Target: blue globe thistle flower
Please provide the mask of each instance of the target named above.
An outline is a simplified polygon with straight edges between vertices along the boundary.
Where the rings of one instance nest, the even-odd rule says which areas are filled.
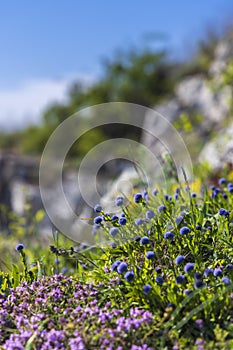
[[[146,236],[145,236],[141,238],[140,243],[141,244],[146,245],[144,244],[149,244],[150,242],[149,238]]]
[[[194,268],[194,263],[187,263],[184,267],[184,271],[187,273],[191,272]]]
[[[189,233],[190,233],[190,229],[189,228],[184,226],[184,228],[183,226],[180,230],[180,234],[182,235],[185,235]]]
[[[61,269],[61,273],[64,274],[65,274],[69,271],[67,267],[64,267]]]
[[[164,198],[167,202],[169,199],[169,195],[165,194],[164,197]]]
[[[174,236],[175,235],[171,232],[168,232],[164,233],[164,239],[168,239],[173,240]]]
[[[184,275],[180,275],[176,277],[176,283],[179,284],[183,284],[186,280],[185,276]]]
[[[117,198],[116,196],[116,206],[122,206],[123,204],[124,198],[122,196],[118,196]]]
[[[17,249],[15,250],[19,252],[22,251],[24,249],[24,245],[22,244],[18,244],[15,249]]]
[[[218,195],[219,194],[215,191],[213,191],[210,198],[213,199],[217,197]]]
[[[185,289],[184,292],[186,295],[190,295],[194,292],[193,291],[189,289]]]
[[[147,191],[145,190],[144,190],[142,195],[145,200],[149,200],[149,196]]]
[[[194,274],[194,278],[195,280],[199,280],[202,279],[202,274],[199,272],[195,272]]]
[[[156,269],[155,269],[158,274],[161,274],[162,271],[160,267],[156,267]]]
[[[223,216],[225,216],[226,210],[224,208],[220,208],[218,212],[218,215]]]
[[[215,268],[213,272],[213,275],[216,277],[222,276],[222,274],[223,274],[221,269],[219,268]]]
[[[138,226],[142,225],[143,223],[144,225],[144,220],[142,218],[138,218],[135,220],[135,224]]]
[[[197,289],[204,287],[205,284],[204,283],[202,280],[196,280],[195,285],[194,283],[194,288]]]
[[[158,194],[158,190],[156,189],[155,188],[152,192],[153,196],[156,196]]]
[[[227,186],[229,192],[232,193],[233,193],[233,184],[232,183],[228,183]]]
[[[155,280],[157,283],[157,284],[162,285],[164,283],[164,279],[160,276],[157,276]]]
[[[120,275],[121,274],[127,270],[128,266],[128,264],[124,262],[121,262],[117,267],[117,271]]]
[[[174,200],[178,200],[179,198],[179,196],[176,192],[174,195]]]
[[[150,284],[143,286],[143,293],[146,295],[148,295],[150,292],[152,288]]]
[[[201,231],[202,227],[199,223],[196,227],[196,231],[197,230]]]
[[[229,285],[231,283],[228,277],[224,277],[223,276],[222,281],[225,285]]]
[[[109,234],[113,237],[115,237],[119,232],[119,231],[117,227],[112,227],[109,232]]]
[[[80,244],[80,249],[84,249],[83,250],[88,248],[89,247],[87,243],[83,242]]]
[[[122,263],[120,262],[122,261],[119,260],[115,261],[112,265],[110,269],[111,271],[115,271],[117,267]]]
[[[218,182],[220,186],[221,185],[222,185],[226,183],[226,179],[224,178],[220,178]]]
[[[207,277],[212,274],[213,274],[213,269],[211,268],[206,268],[204,271],[204,276]]]
[[[123,211],[120,215],[120,217],[125,217],[125,213]]]
[[[197,195],[194,191],[191,195],[192,198],[196,198],[197,196]]]
[[[114,249],[115,247],[116,249],[117,245],[115,242],[111,242],[110,245],[110,247]]]
[[[222,196],[225,200],[228,199],[228,195],[225,193],[223,193]]]
[[[174,303],[169,302],[167,305],[167,308],[172,308],[173,310],[177,307],[176,306]]]
[[[209,186],[209,189],[213,191],[215,190],[215,186],[214,185],[210,185],[212,186]]]
[[[180,187],[176,188],[175,193],[178,194],[180,193],[180,188],[178,188]]]
[[[183,222],[184,217],[182,216],[178,216],[176,219],[176,223],[177,225],[181,224],[182,220]]]
[[[148,210],[146,213],[146,219],[148,220],[152,219],[155,215],[154,211],[152,210]]]
[[[226,265],[226,270],[229,271],[233,269],[233,264],[230,263]]]
[[[141,203],[143,199],[142,196],[142,194],[140,193],[136,193],[138,194],[135,194],[134,198],[134,202],[137,203]]]
[[[124,277],[127,282],[131,282],[134,278],[134,272],[133,271],[129,271],[125,273]]]
[[[102,208],[100,204],[96,204],[98,205],[95,205],[94,210],[97,214],[98,213],[102,211]]]
[[[103,220],[102,216],[98,216],[94,218],[94,224],[100,224]]]
[[[128,220],[124,217],[121,217],[118,221],[121,226],[126,225],[127,221]]]
[[[141,238],[139,235],[137,235],[133,237],[133,241],[139,242]]]
[[[119,219],[117,215],[113,215],[111,218],[111,221],[118,221],[118,219]]]
[[[182,255],[180,255],[176,257],[175,260],[175,264],[178,265],[182,263],[185,259],[186,258]]]
[[[166,210],[166,206],[164,205],[160,205],[157,209],[159,213],[160,213]]]
[[[54,264],[60,264],[61,261],[57,258],[54,259]]]
[[[155,257],[155,253],[152,251],[147,251],[146,256],[147,259],[154,259]]]
[[[221,189],[219,188],[215,188],[215,190],[214,190],[216,194],[217,194],[221,193]]]

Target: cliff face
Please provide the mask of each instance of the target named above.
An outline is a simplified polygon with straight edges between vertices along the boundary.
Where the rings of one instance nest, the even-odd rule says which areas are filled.
[[[233,162],[232,152],[233,126],[233,105],[232,100],[233,84],[233,80],[229,77],[225,79],[226,74],[233,59],[233,30],[216,46],[214,59],[209,69],[208,78],[201,75],[197,75],[191,76],[181,81],[175,89],[173,98],[153,108],[160,113],[173,124],[179,120],[180,116],[185,114],[191,122],[195,119],[195,115],[201,116],[201,122],[194,124],[195,134],[194,142],[198,142],[203,146],[198,158],[199,161],[208,161],[212,167],[218,167],[223,162]],[[142,134],[142,141],[151,149],[159,147],[158,140],[153,139],[152,135]],[[159,127],[158,121],[148,116],[144,123],[152,129]],[[189,141],[181,130],[181,134],[189,145]],[[162,138],[168,130],[163,130]],[[192,148],[189,149],[192,156]]]

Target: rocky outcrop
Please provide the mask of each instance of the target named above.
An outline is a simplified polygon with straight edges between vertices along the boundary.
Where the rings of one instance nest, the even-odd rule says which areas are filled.
[[[221,133],[208,143],[206,145],[203,149],[199,156],[199,161],[202,162],[204,161],[209,163],[208,164],[213,168],[221,168],[223,164],[230,163],[228,164],[233,164],[233,123],[231,123],[228,127],[221,130]]]
[[[209,72],[211,76],[220,78],[221,80],[221,73],[225,70],[228,60],[233,58],[233,32],[232,30],[227,33],[227,34],[224,39],[225,40],[220,41],[216,47],[215,52],[215,58],[212,64],[211,65]]]
[[[222,86],[221,81],[221,74],[226,67],[228,60],[233,58],[233,32],[230,32],[217,46],[215,52],[215,57],[209,69],[208,79],[202,75],[197,75],[188,77],[180,82],[176,88],[172,99],[154,107],[157,112],[158,112],[172,123],[178,120],[182,113],[192,116],[198,114],[202,116],[202,121],[197,127],[197,133],[202,140],[202,143],[210,142],[201,153],[199,160],[201,161],[205,159],[203,156],[207,150],[209,154],[216,148],[212,144],[216,142],[220,145],[223,140],[221,134],[218,141],[214,141],[206,138],[212,131],[219,132],[225,123],[225,119],[230,119],[231,115],[230,102],[232,98],[232,86]],[[152,130],[156,128],[161,128],[160,138],[163,139],[168,131],[166,128],[162,127],[158,120],[148,115],[145,119],[145,124]],[[143,133],[142,138],[142,142],[151,150],[157,149],[162,150],[157,139],[153,138],[149,133]],[[221,146],[222,158],[218,157],[218,161],[215,161],[217,155],[216,151],[214,157],[208,157],[211,166],[215,166],[222,159],[227,159],[233,161],[229,157],[229,148],[227,142],[226,149]]]

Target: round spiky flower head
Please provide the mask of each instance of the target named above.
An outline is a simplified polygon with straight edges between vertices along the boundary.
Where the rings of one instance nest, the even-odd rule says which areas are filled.
[[[218,182],[220,186],[221,185],[226,183],[226,179],[224,178],[220,178]]]
[[[176,224],[179,225],[180,225],[184,218],[184,217],[180,215],[180,217],[179,215],[176,219]]]
[[[113,237],[115,237],[118,233],[119,231],[117,227],[112,227],[109,232],[109,234]]]
[[[140,240],[140,244],[146,245],[144,244],[149,244],[150,242],[149,238],[146,236],[142,237]]]
[[[134,272],[133,271],[129,271],[125,273],[124,278],[125,278],[127,282],[131,282],[134,278]]]
[[[156,279],[156,281],[158,285],[162,285],[164,283],[164,279],[160,276],[157,276]]]
[[[98,205],[95,205],[94,210],[97,214],[98,213],[102,211],[102,208],[100,204],[96,204]]]
[[[188,273],[194,269],[194,263],[190,263],[192,262],[188,263],[184,266],[184,270],[187,274]]]
[[[155,253],[152,251],[147,251],[146,256],[146,258],[150,260],[150,259],[154,259],[155,257]]]
[[[135,194],[134,198],[134,202],[137,203],[141,203],[143,199],[142,196],[142,194],[140,193],[136,193],[138,194]]]
[[[143,292],[145,295],[149,294],[152,288],[151,285],[147,284],[149,285],[145,285],[143,288]]]
[[[164,235],[164,239],[169,239],[173,240],[174,236],[174,234],[173,233],[169,231],[170,232],[165,232]]]
[[[116,202],[116,206],[122,206],[123,204],[124,198],[121,196],[116,197],[116,201],[115,199]]]
[[[182,227],[180,230],[180,234],[183,235],[185,235],[189,233],[190,231],[191,230],[187,227]]]
[[[100,216],[98,216],[94,218],[94,224],[100,224],[103,220],[104,219]]]
[[[185,259],[186,258],[182,255],[180,255],[176,257],[175,260],[175,264],[178,265],[182,263]]]
[[[152,210],[148,210],[146,213],[146,219],[148,220],[152,219],[155,215],[154,211]]]
[[[17,249],[15,250],[19,252],[22,251],[24,249],[24,245],[22,244],[18,244],[15,249]]]
[[[121,262],[117,267],[117,271],[120,275],[121,274],[126,271],[128,266],[127,263],[123,262]]]
[[[160,213],[166,210],[166,206],[164,205],[160,205],[157,209],[158,212]]]

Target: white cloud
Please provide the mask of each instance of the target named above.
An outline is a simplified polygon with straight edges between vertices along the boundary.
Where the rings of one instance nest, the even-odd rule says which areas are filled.
[[[9,90],[0,89],[0,130],[5,130],[7,131],[19,129],[29,124],[37,124],[40,122],[42,113],[48,104],[55,101],[65,102],[67,97],[67,90],[72,81],[76,80],[74,76],[59,80],[46,79],[42,79],[26,81],[20,86],[14,89],[7,89]],[[86,84],[89,84],[95,80],[91,77],[86,76],[78,78]]]

